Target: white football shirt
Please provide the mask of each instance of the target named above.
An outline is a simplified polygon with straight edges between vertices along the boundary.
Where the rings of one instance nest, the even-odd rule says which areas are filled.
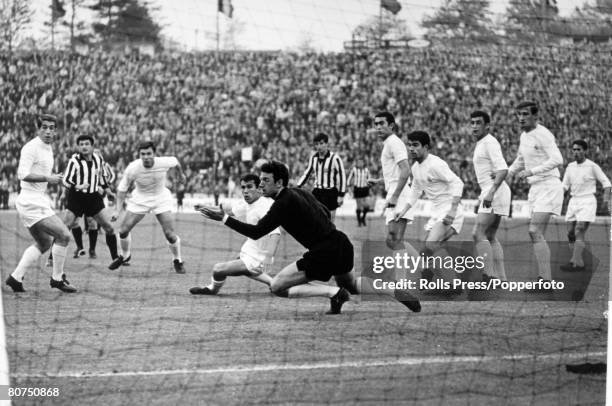
[[[38,136],[28,142],[22,147],[17,173],[18,178],[20,181],[21,190],[26,191],[45,193],[48,182],[31,182],[22,180],[29,174],[51,176],[54,162],[52,146],[43,142]]]
[[[570,190],[571,197],[580,197],[593,196],[596,192],[596,182],[599,181],[603,188],[612,187],[611,182],[598,165],[587,158],[583,163],[578,163],[575,161],[568,164],[563,179],[563,185],[565,190]]]
[[[437,156],[430,153],[421,163],[415,162],[412,167],[412,177],[413,175],[412,189],[408,198],[408,203],[413,206],[423,192],[427,198],[432,201],[434,205],[446,204],[450,204],[455,196],[462,196],[464,184],[460,178],[452,172],[447,163]]]
[[[508,169],[508,167],[502,153],[501,146],[497,139],[490,134],[488,134],[477,141],[473,156],[473,163],[477,180],[481,190],[485,192],[490,190],[494,183],[495,175],[497,171]]]
[[[557,147],[554,135],[542,125],[537,124],[535,129],[531,131],[521,133],[519,147],[517,157],[510,167],[509,172],[514,173],[518,172],[524,169],[531,171],[534,175],[527,179],[530,184],[549,179],[560,178],[560,174],[557,167],[563,164],[563,159],[561,153]]]
[[[400,174],[399,162],[408,159],[408,155],[406,146],[397,135],[392,134],[384,140],[381,158],[382,170],[385,188],[388,192],[393,192],[398,183]],[[408,188],[408,182],[405,187]]]
[[[261,218],[265,216],[274,202],[274,200],[270,198],[262,196],[252,204],[248,204],[246,201],[242,200],[234,205],[232,209],[233,214],[240,220],[253,225],[257,224]],[[265,260],[266,252],[266,242],[265,238],[273,234],[280,234],[280,228],[277,228],[265,236],[257,240],[255,240],[248,238],[241,248],[241,252],[253,258],[257,261],[262,262]]]
[[[125,171],[121,181],[118,187],[118,191],[123,192],[127,192],[132,182],[135,187],[133,195],[143,198],[152,198],[169,192],[166,187],[167,171],[171,168],[178,166],[179,163],[176,157],[155,157],[153,166],[150,168],[145,168],[141,159],[137,159],[129,164]]]

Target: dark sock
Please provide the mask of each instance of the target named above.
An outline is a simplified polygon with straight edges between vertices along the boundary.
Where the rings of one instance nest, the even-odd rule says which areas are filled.
[[[115,234],[106,234],[106,242],[110,252],[112,260],[118,257],[118,254],[117,239]]]
[[[96,246],[97,245],[98,231],[97,229],[93,230],[89,230],[88,234],[89,236],[89,251],[91,252],[95,252]]]
[[[357,209],[356,211],[357,221],[358,219],[358,224],[361,224],[362,223],[361,216],[361,212],[362,214],[361,210]]]
[[[79,225],[71,230],[78,249],[81,250],[83,249],[82,232],[82,231]]]

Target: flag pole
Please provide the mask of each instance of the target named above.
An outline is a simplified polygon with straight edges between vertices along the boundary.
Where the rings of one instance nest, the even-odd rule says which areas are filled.
[[[220,40],[219,25],[219,6],[217,7],[216,18],[216,49],[217,55],[219,52],[219,44]]]
[[[382,5],[382,1],[383,0],[379,1],[379,34],[378,38],[379,42],[378,43],[378,47],[381,47],[382,43],[382,13],[383,13],[382,9],[383,9]]]

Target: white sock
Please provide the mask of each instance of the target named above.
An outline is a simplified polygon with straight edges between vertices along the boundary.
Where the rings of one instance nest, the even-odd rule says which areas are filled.
[[[574,244],[573,253],[572,257],[570,261],[570,262],[579,267],[584,266],[583,255],[583,251],[585,248],[585,241],[581,240],[576,240]]]
[[[250,278],[262,283],[263,283],[269,286],[271,285],[272,277],[266,273],[265,272],[255,276],[250,276]]]
[[[120,238],[120,242],[121,254],[124,259],[127,259],[130,255],[131,257],[131,233],[128,233],[127,237],[124,239],[125,238]]]
[[[538,273],[541,278],[545,280],[551,280],[550,250],[548,245],[545,240],[541,240],[534,243],[534,252],[536,260],[538,267]]]
[[[207,285],[207,288],[213,292],[216,293],[219,291],[224,284],[226,280],[226,279],[219,281],[215,280],[214,277],[211,277],[211,284]]]
[[[64,272],[64,267],[67,251],[67,246],[61,246],[54,243],[52,249],[53,261],[53,265],[52,278],[57,281],[62,281],[62,276]]]
[[[341,288],[332,286],[318,284],[307,283],[295,286],[288,289],[288,297],[291,298],[310,297],[317,296],[321,296],[330,298],[337,294],[340,289]]]
[[[34,266],[38,266],[38,260],[42,254],[36,245],[32,245],[27,247],[22,256],[17,266],[11,276],[18,281],[22,282],[25,274],[28,268]]]
[[[499,278],[494,268],[494,256],[492,247],[491,243],[487,240],[477,241],[475,245],[475,249],[478,256],[483,258],[484,266],[483,273],[490,277]]]
[[[507,281],[506,270],[505,272],[504,255],[503,248],[498,239],[494,239],[491,243],[492,252],[493,254],[493,264],[495,271],[495,273],[499,279],[503,281]]]
[[[173,243],[168,243],[171,252],[174,260],[179,260],[177,261],[182,262],[181,256],[180,243],[181,241],[178,235],[176,237],[176,241]]]

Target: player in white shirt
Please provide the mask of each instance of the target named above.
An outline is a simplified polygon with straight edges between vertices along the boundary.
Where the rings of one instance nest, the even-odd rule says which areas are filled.
[[[424,256],[429,257],[441,248],[442,243],[461,231],[464,218],[463,212],[458,209],[463,191],[464,183],[457,175],[452,172],[447,163],[437,156],[429,153],[431,142],[429,134],[423,131],[414,131],[408,135],[408,148],[410,155],[414,162],[411,169],[413,178],[412,186],[405,205],[396,209],[394,214],[396,219],[405,215],[415,204],[423,193],[432,203],[432,215],[425,226],[426,234]],[[431,280],[433,274],[424,272],[423,277]]]
[[[171,193],[166,186],[167,174],[169,169],[176,168],[179,183],[184,183],[186,178],[178,159],[171,156],[159,157],[155,156],[156,151],[154,142],[148,141],[139,144],[139,154],[140,158],[130,163],[126,169],[117,190],[117,212],[112,216],[114,220],[122,218],[118,231],[120,238],[121,255],[109,265],[109,269],[113,270],[126,263],[131,259],[131,240],[130,231],[148,212],[153,212],[162,228],[173,257],[173,265],[176,273],[185,273],[180,247],[180,238],[175,232],[171,212],[173,205],[173,199]],[[134,188],[131,198],[127,200],[127,206],[124,213],[124,202],[128,191],[133,184]]]
[[[563,158],[557,146],[554,135],[543,126],[537,123],[538,113],[538,107],[535,102],[529,101],[520,103],[516,108],[516,114],[522,131],[517,156],[509,169],[507,180],[510,186],[515,175],[521,180],[525,180],[530,184],[528,199],[531,215],[529,227],[529,234],[534,248],[534,252],[538,267],[538,280],[551,281],[550,249],[544,237],[551,215],[560,215],[563,202],[563,188],[558,167],[563,164]]]
[[[569,191],[571,196],[567,207],[566,220],[568,227],[568,237],[573,254],[568,265],[561,266],[562,271],[584,271],[584,263],[582,255],[585,246],[585,235],[590,223],[594,221],[596,217],[597,202],[595,196],[597,180],[601,183],[604,191],[603,199],[609,211],[612,212],[611,193],[612,183],[597,164],[585,157],[589,145],[583,140],[575,140],[572,145],[572,150],[575,161],[568,164],[562,182],[564,190]]]
[[[508,170],[499,141],[489,133],[490,127],[490,115],[483,111],[478,110],[471,113],[470,118],[472,133],[477,140],[473,156],[473,163],[480,190],[478,213],[473,234],[477,255],[484,258],[483,280],[488,281],[491,277],[507,281],[504,264],[503,248],[495,236],[502,216],[509,216],[511,201],[511,191],[505,180]]]
[[[212,282],[208,285],[201,287],[194,287],[190,289],[190,294],[213,295],[217,294],[225,282],[228,276],[246,276],[270,286],[272,279],[267,273],[273,263],[274,257],[280,238],[280,229],[278,227],[265,236],[257,240],[248,238],[243,245],[240,252],[239,259],[215,264],[213,268]],[[253,174],[247,174],[241,178],[241,188],[244,200],[232,207],[222,207],[225,213],[249,224],[257,224],[268,212],[275,200],[268,197],[263,197],[263,191],[259,188],[260,178]]]
[[[56,116],[44,114],[37,120],[38,128],[37,137],[31,140],[22,147],[17,174],[20,181],[21,190],[16,201],[16,208],[23,223],[36,242],[25,250],[14,272],[7,278],[6,283],[15,292],[25,292],[22,281],[28,268],[37,266],[41,256],[51,248],[52,253],[54,258],[52,276],[50,280],[50,286],[67,293],[72,293],[77,291],[66,279],[64,272],[64,265],[67,252],[67,246],[70,240],[70,232],[64,223],[55,213],[51,207],[51,201],[46,194],[47,184],[57,185],[62,183],[62,174],[52,174],[54,162],[53,151],[51,145],[56,134]]]
[[[372,178],[367,181],[371,186],[383,182],[387,192],[385,208],[387,231],[386,245],[393,250],[400,250],[404,248],[404,236],[407,223],[414,219],[411,211],[396,220],[394,216],[394,208],[405,204],[409,192],[410,166],[408,160],[408,153],[405,145],[395,133],[396,125],[394,116],[388,112],[380,112],[374,116],[374,128],[377,135],[383,142],[383,148],[381,154],[382,178]]]

